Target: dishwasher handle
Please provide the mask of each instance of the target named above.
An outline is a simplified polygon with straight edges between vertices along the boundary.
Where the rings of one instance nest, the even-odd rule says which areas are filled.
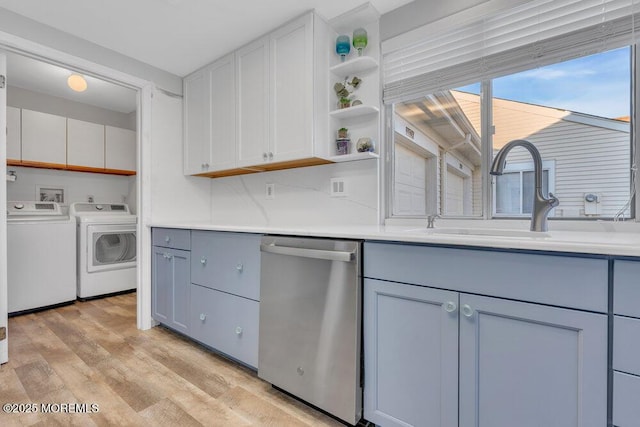
[[[272,243],[273,244],[261,244],[261,251],[276,254],[293,256],[316,259],[335,261],[350,262],[355,259],[355,252],[339,251],[327,250],[311,249],[283,246],[278,246]]]

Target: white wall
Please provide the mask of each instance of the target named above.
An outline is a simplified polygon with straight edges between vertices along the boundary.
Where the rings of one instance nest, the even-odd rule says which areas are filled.
[[[213,223],[227,225],[288,226],[323,225],[378,225],[378,160],[359,161],[270,172],[215,179],[211,180],[211,207]],[[330,180],[334,177],[344,177],[346,181],[348,196],[341,198],[330,198]],[[275,183],[275,197],[272,201],[265,198],[265,187],[267,183]]]
[[[18,179],[14,182],[7,182],[7,200],[12,201],[24,200],[22,201],[36,200],[36,185],[43,185],[56,187],[61,186],[65,188],[66,205],[75,202],[86,202],[89,195],[94,197],[95,202],[105,203],[124,202],[129,204],[131,209],[135,211],[135,193],[132,194],[131,188],[135,189],[135,177],[80,172],[62,171],[36,168],[14,167],[8,167],[8,171],[15,171]]]

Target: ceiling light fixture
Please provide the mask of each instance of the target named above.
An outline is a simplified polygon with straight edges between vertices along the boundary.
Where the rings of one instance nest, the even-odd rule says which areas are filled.
[[[68,77],[67,82],[68,86],[73,90],[77,92],[82,92],[86,90],[87,88],[87,83],[85,79],[80,75],[77,74],[73,74]]]

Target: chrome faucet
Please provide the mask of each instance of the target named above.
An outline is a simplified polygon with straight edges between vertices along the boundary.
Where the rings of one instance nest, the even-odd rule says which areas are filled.
[[[535,186],[533,208],[530,231],[546,232],[548,230],[547,217],[550,210],[559,205],[559,201],[551,192],[548,199],[542,193],[542,178],[543,174],[542,159],[538,150],[531,142],[524,140],[513,140],[503,146],[494,159],[490,173],[493,175],[502,175],[506,161],[506,157],[510,150],[517,146],[521,146],[529,151],[533,159],[534,165]]]

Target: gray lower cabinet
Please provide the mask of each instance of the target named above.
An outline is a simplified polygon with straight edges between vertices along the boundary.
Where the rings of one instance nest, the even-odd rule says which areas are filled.
[[[617,427],[632,427],[640,425],[640,356],[640,295],[640,262],[628,260],[614,260],[614,321],[613,344],[613,425]]]
[[[191,288],[191,330],[190,335],[195,339],[253,368],[258,368],[258,342],[259,302],[193,284]]]
[[[157,246],[153,246],[152,261],[152,317],[157,321],[180,332],[188,333],[189,329],[190,307],[190,252],[188,251]]]
[[[550,426],[601,427],[607,425],[607,315],[603,314],[524,301],[531,295],[535,298],[552,298],[552,295],[539,296],[527,288],[518,299],[519,274],[549,259],[535,255],[398,245],[381,243],[365,243],[364,275],[365,418],[381,426],[472,427],[529,427]],[[581,295],[582,272],[577,271],[572,281],[567,271],[562,282],[555,283],[564,299],[568,293],[567,287],[573,287],[579,304],[599,305]],[[493,283],[497,273],[483,270],[477,256],[483,261],[502,263],[506,255],[514,264],[510,274],[501,271],[500,276],[509,278],[509,283]],[[413,265],[412,272],[422,283],[418,285],[392,279],[408,275],[400,259],[410,253],[422,262]],[[599,261],[567,258],[568,264],[582,265],[599,276],[606,278],[607,263],[599,265]],[[449,259],[430,260],[431,249],[449,251]],[[514,299],[500,298],[496,291],[510,286]],[[462,283],[460,277],[477,277],[475,284]],[[590,278],[585,286],[602,293]],[[465,264],[477,266],[473,275],[465,269]],[[463,292],[469,288],[492,297]],[[493,282],[482,293],[482,281]],[[385,273],[381,281],[371,275]],[[438,286],[427,286],[434,279]],[[607,280],[602,283],[606,295]]]

